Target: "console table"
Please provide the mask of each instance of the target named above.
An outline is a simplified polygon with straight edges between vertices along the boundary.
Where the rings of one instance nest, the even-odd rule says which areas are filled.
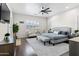
[[[3,41],[5,40],[1,41],[0,42],[0,56],[13,56],[14,54],[14,50],[15,44],[13,43],[15,43],[14,39],[10,38],[9,41],[10,42]]]

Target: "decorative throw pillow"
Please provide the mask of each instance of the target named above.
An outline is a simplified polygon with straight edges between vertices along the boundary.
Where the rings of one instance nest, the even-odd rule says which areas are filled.
[[[68,35],[68,32],[64,32],[64,35]]]
[[[58,34],[59,32],[60,31],[55,31],[52,33]]]
[[[70,33],[67,32],[61,31],[57,34],[67,35]]]
[[[69,33],[67,32],[62,32],[63,35],[69,35]]]
[[[59,31],[58,34],[62,34],[62,31]]]

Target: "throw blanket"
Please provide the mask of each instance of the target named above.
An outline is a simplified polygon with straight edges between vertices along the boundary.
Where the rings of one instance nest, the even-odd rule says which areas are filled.
[[[42,33],[41,35],[48,37],[51,39],[58,39],[67,38],[69,36],[61,34],[49,33]]]

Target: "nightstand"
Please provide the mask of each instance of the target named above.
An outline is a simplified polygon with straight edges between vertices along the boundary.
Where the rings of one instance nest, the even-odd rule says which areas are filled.
[[[77,37],[69,39],[69,55],[72,56],[79,56],[79,37]]]

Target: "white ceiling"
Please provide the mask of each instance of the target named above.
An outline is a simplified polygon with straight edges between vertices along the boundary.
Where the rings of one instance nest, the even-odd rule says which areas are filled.
[[[48,17],[59,13],[65,11],[70,10],[70,9],[78,7],[79,5],[78,3],[11,3],[9,4],[13,12],[27,15],[40,16],[44,17]],[[40,12],[42,6],[45,6],[46,8],[48,7],[53,11],[48,13],[50,14],[46,14],[42,15]]]

